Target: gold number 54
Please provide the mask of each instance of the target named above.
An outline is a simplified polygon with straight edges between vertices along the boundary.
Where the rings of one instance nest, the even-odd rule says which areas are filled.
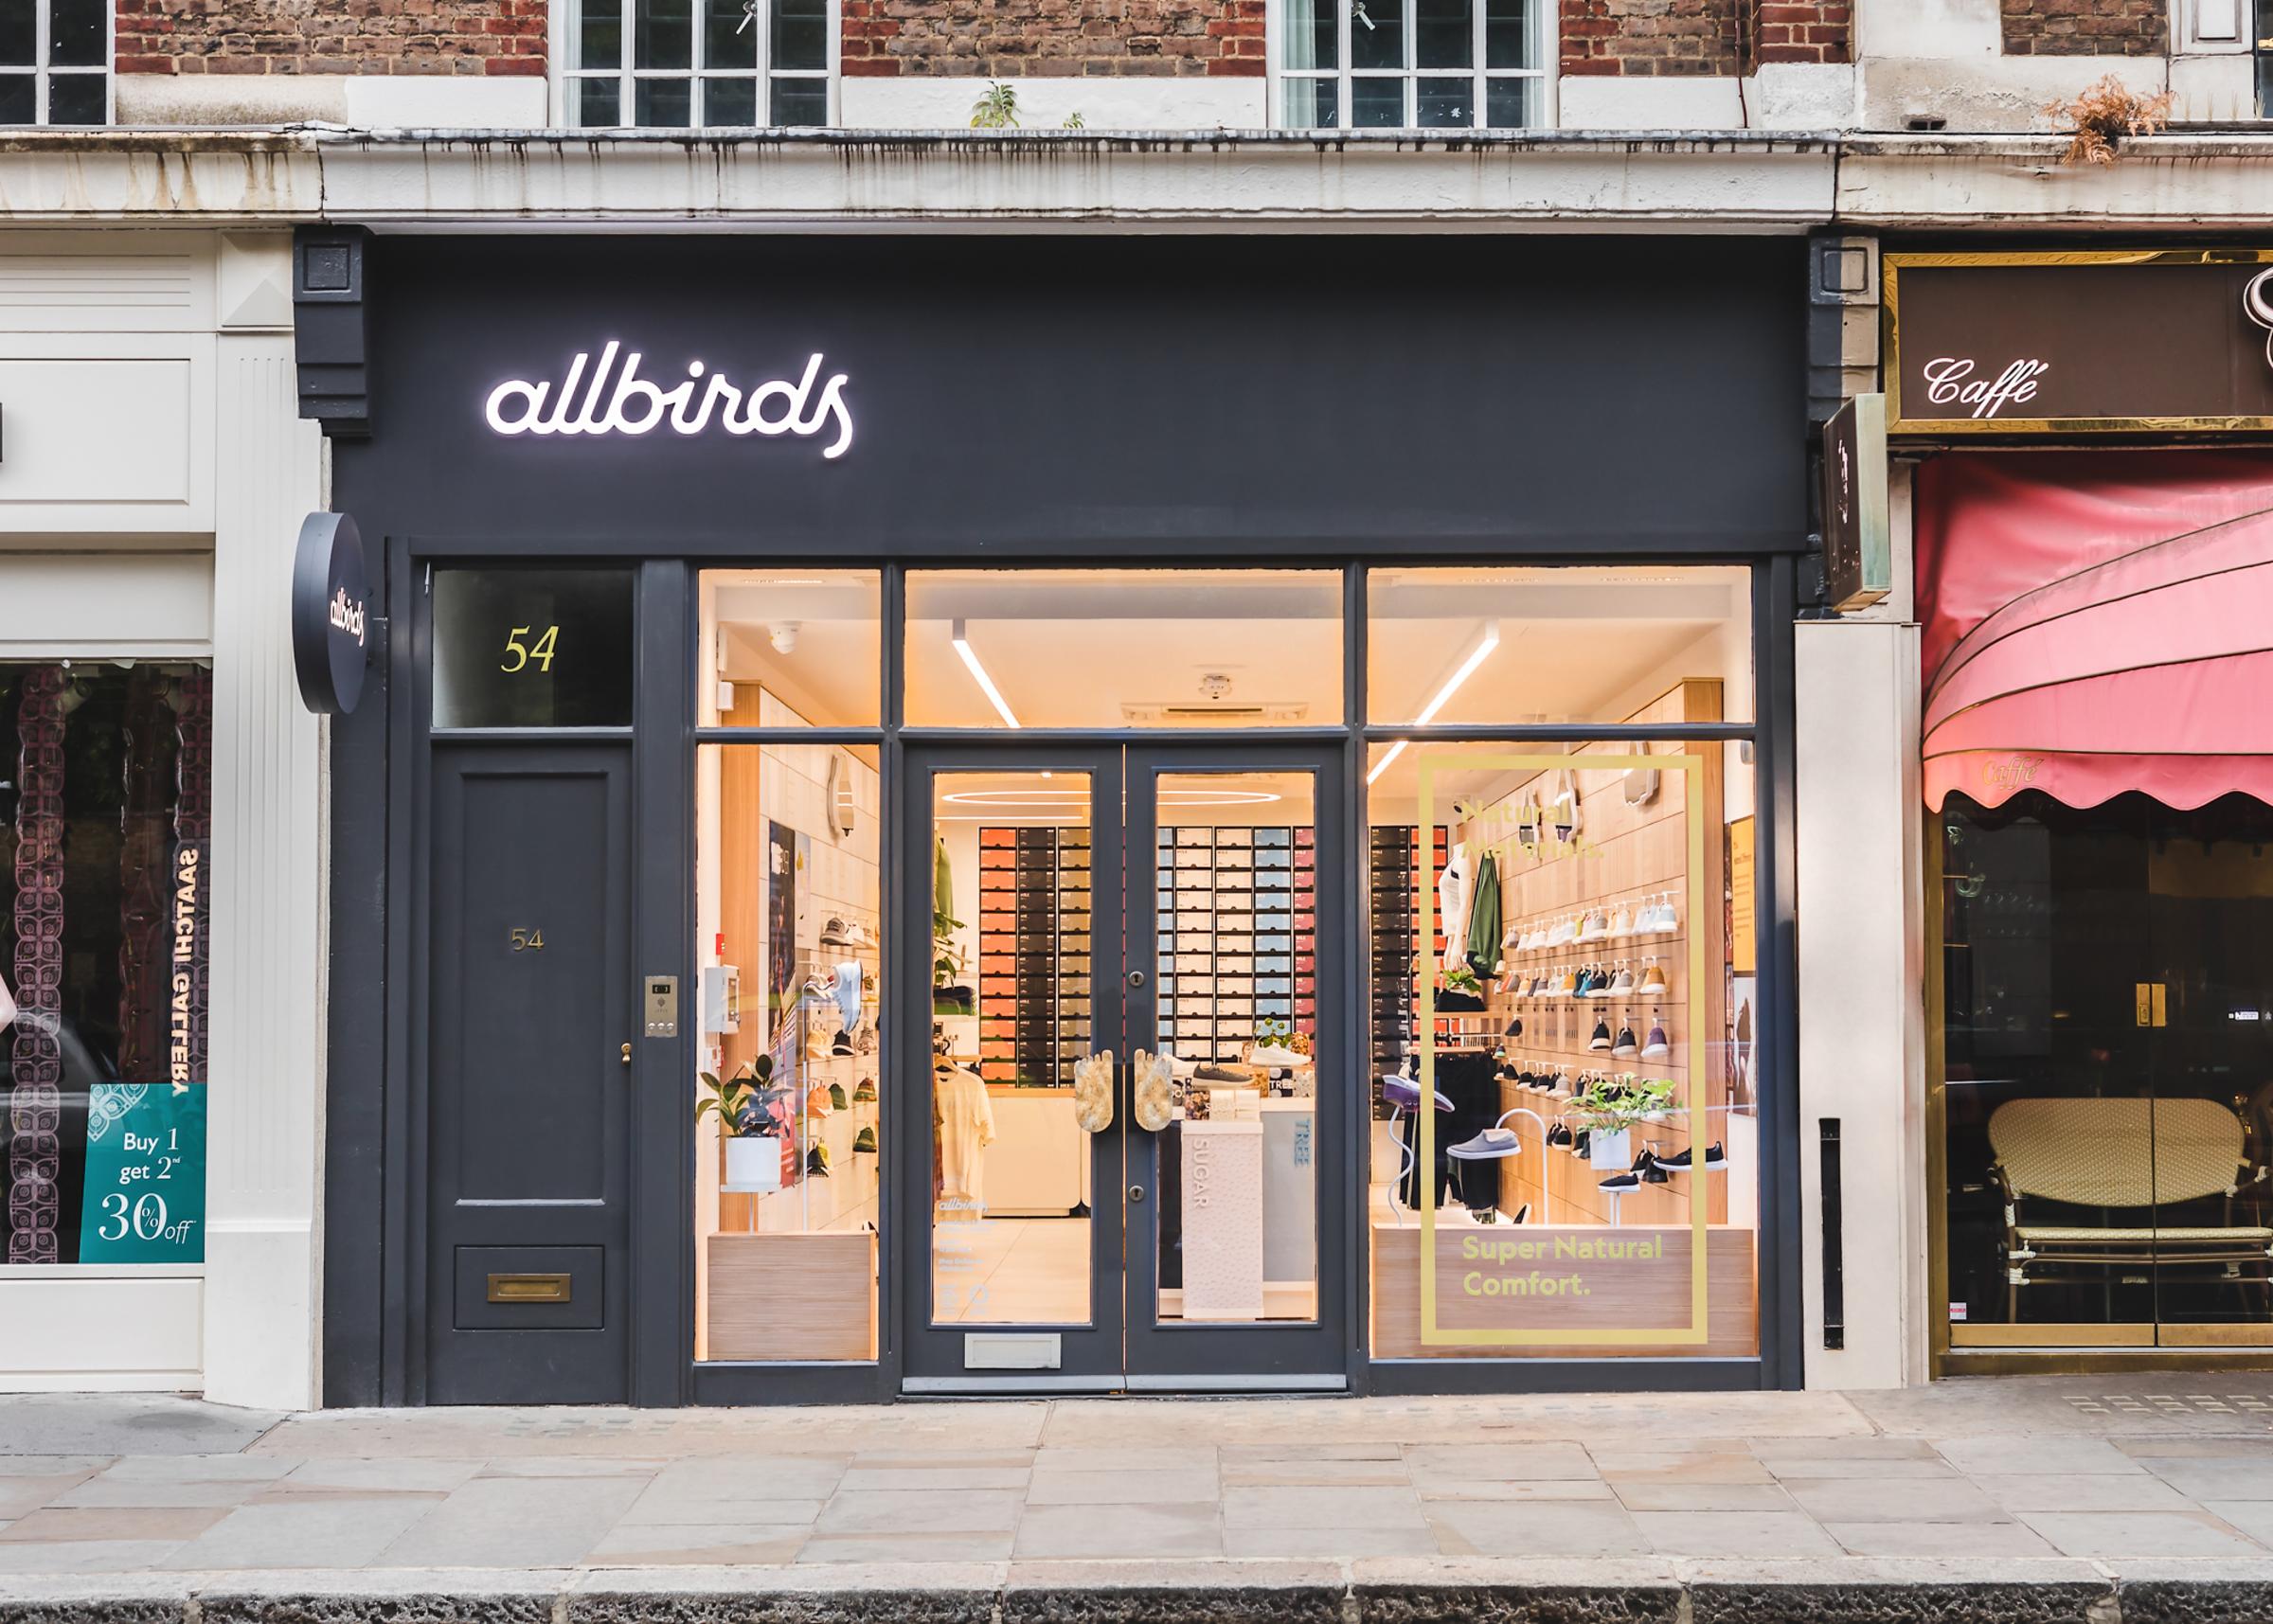
[[[542,951],[546,946],[541,927],[533,929],[515,927],[509,932],[512,953],[520,953],[526,951]]]
[[[546,675],[557,649],[558,624],[545,627],[534,644],[524,645],[522,637],[537,628],[524,625],[512,628],[506,642],[507,660],[500,663],[500,670],[510,674],[521,671],[533,661]]]

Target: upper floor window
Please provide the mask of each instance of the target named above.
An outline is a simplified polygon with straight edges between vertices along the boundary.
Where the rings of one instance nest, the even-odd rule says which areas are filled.
[[[576,0],[569,11],[565,121],[575,126],[730,127],[826,125],[830,118],[831,0]]]
[[[104,125],[109,119],[110,12],[106,0],[0,0],[0,124]]]
[[[1285,0],[1280,45],[1280,122],[1293,128],[1521,128],[1545,121],[1539,10],[1546,0]]]

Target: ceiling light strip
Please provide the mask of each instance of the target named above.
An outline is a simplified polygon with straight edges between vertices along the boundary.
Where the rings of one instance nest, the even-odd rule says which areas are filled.
[[[953,645],[970,673],[1006,726],[1012,729],[1020,728],[1021,724],[967,639],[965,621],[957,618],[951,624]]]
[[[1501,639],[1497,622],[1486,622],[1476,645],[1459,667],[1414,720],[1412,725],[1424,726],[1430,723],[1454,694],[1497,647]],[[1368,774],[1367,782],[1370,787],[1406,749],[1408,741],[1398,740]]]

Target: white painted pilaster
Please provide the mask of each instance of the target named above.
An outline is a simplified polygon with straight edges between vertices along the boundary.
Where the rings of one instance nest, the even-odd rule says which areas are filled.
[[[267,1407],[307,1407],[318,1402],[322,1092],[325,1050],[324,793],[319,725],[296,699],[287,612],[293,546],[301,516],[322,504],[320,432],[296,417],[288,233],[231,235],[221,243],[216,399],[214,802],[209,1040],[208,1220],[205,1339],[207,1397],[221,1401]]]
[[[1919,634],[1916,626],[1890,620],[1802,621],[1796,629],[1797,901],[1806,1386],[1866,1389],[1911,1384],[1925,1380],[1923,955],[1919,795]],[[1825,1348],[1820,1124],[1828,1116],[1840,1122],[1844,1279],[1844,1348]]]

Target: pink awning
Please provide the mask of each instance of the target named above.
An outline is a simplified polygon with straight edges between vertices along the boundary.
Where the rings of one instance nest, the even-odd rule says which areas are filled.
[[[1924,794],[1934,808],[1954,791],[1991,806],[2031,788],[2080,808],[2135,790],[2183,810],[2238,791],[2273,803],[2273,455],[2257,452],[1947,454],[1922,466],[1918,478],[1916,540],[1924,671]]]

